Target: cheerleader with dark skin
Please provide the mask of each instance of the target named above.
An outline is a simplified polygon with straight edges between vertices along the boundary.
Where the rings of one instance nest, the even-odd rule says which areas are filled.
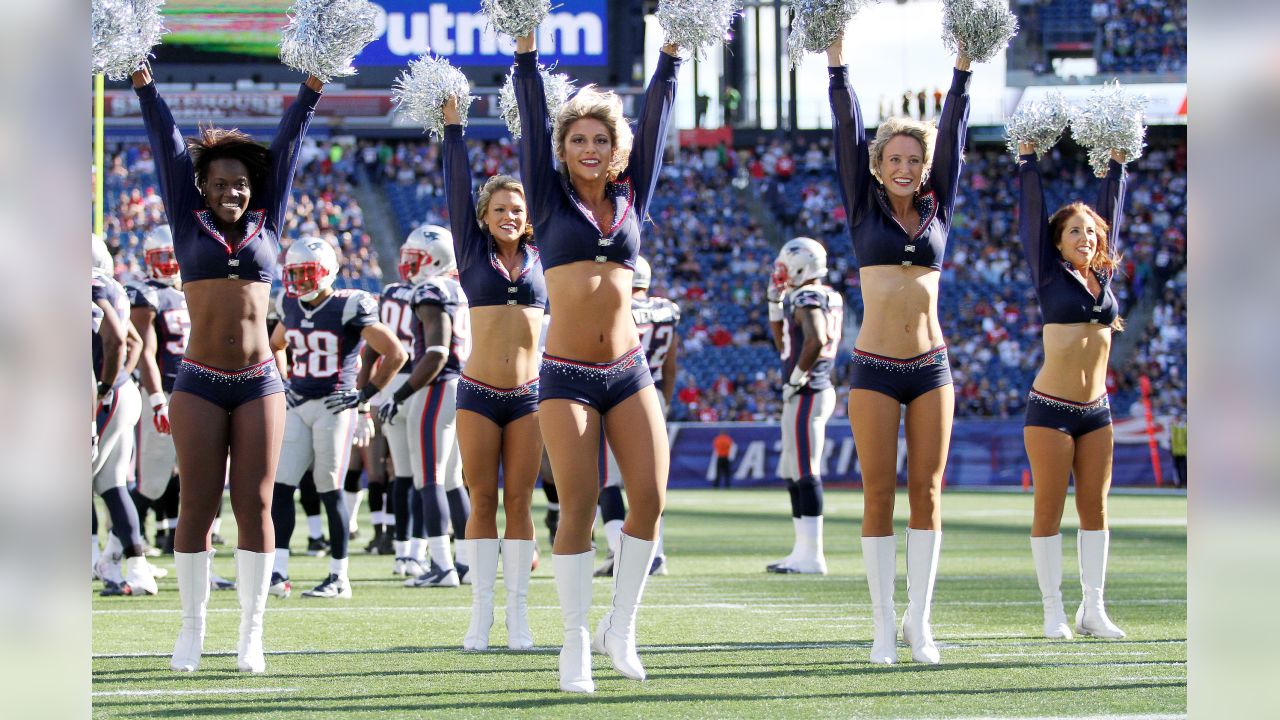
[[[238,530],[237,561],[242,618],[237,667],[244,672],[263,672],[262,619],[275,539],[270,517],[270,504],[285,422],[284,388],[274,361],[266,326],[271,282],[278,273],[278,244],[299,149],[324,85],[310,76],[286,111],[269,148],[238,131],[204,127],[197,138],[184,141],[146,66],[132,75],[133,86],[139,97],[183,278],[191,324],[190,338],[170,402],[170,419],[181,479],[181,504],[174,546],[183,606],[183,623],[171,666],[180,671],[194,671],[199,664],[209,584],[210,529],[221,500],[224,481],[228,481]]]
[[[1043,605],[1045,638],[1066,639],[1073,637],[1061,603],[1062,541],[1060,526],[1070,479],[1075,478],[1075,502],[1079,520],[1078,558],[1083,598],[1074,620],[1077,634],[1122,639],[1126,634],[1113,624],[1104,609],[1103,590],[1110,543],[1105,504],[1111,483],[1114,439],[1105,386],[1112,335],[1124,327],[1110,283],[1119,264],[1116,245],[1127,179],[1124,170],[1125,155],[1113,149],[1094,207],[1076,201],[1048,216],[1044,195],[1035,144],[1023,143],[1019,145],[1020,209],[1019,234],[1043,314],[1043,364],[1033,383],[1028,400],[1024,439],[1034,484],[1034,510],[1031,543]]]

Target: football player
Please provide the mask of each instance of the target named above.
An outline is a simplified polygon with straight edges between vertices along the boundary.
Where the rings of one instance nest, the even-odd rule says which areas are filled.
[[[412,310],[415,364],[409,377],[378,410],[383,425],[407,424],[413,483],[419,494],[430,564],[426,571],[404,581],[408,587],[458,587],[467,571],[466,557],[460,557],[455,568],[446,527],[452,521],[456,539],[464,539],[469,504],[463,484],[460,454],[456,440],[456,394],[458,377],[470,351],[470,330],[468,302],[459,282],[450,276],[456,267],[451,231],[439,226],[425,225],[414,230],[401,248],[401,276],[413,284]],[[397,473],[404,472],[397,461]]]
[[[659,390],[659,402],[664,418],[670,405],[676,383],[679,340],[676,330],[680,320],[680,307],[670,299],[649,295],[648,290],[652,281],[652,268],[645,258],[637,257],[632,286],[632,313],[654,382]],[[601,445],[608,457],[604,488],[600,491],[599,507],[608,546],[608,554],[605,561],[593,573],[597,576],[613,576],[613,561],[619,545],[626,512],[621,473],[611,450],[602,432]],[[663,543],[663,525],[660,519],[654,558],[650,570],[650,575],[664,575],[668,574]]]
[[[802,237],[793,239],[784,245],[775,264],[775,275],[788,288],[783,297],[783,346],[781,354],[787,379],[783,388],[782,453],[781,463],[783,477],[788,479],[796,537],[792,555],[766,567],[771,573],[827,574],[823,544],[823,497],[821,479],[821,465],[826,424],[834,410],[836,398],[831,375],[843,325],[843,299],[837,291],[822,283],[827,273],[825,248],[815,240]]]
[[[271,594],[287,597],[292,585],[288,578],[289,543],[295,522],[294,490],[309,467],[328,518],[331,546],[330,573],[318,586],[303,593],[304,597],[349,598],[352,593],[348,576],[348,519],[341,489],[357,424],[357,410],[390,381],[407,356],[391,331],[379,322],[377,299],[362,290],[334,290],[338,269],[337,253],[327,241],[319,238],[301,238],[287,251],[283,270],[287,295],[282,302],[281,321],[272,332],[271,342],[283,370],[285,347],[293,349],[287,394],[288,412],[272,507],[272,519],[276,529],[276,551]],[[362,342],[385,358],[378,372],[363,387],[355,388]]]
[[[138,515],[126,489],[134,445],[134,427],[141,415],[141,397],[130,376],[141,355],[142,339],[128,321],[129,306],[125,291],[111,274],[113,262],[104,242],[95,236],[93,240],[94,267],[91,276],[91,300],[103,313],[98,331],[92,335],[93,366],[96,380],[98,452],[92,464],[93,489],[106,505],[113,526],[95,569],[103,582],[103,595],[154,595],[158,590],[152,569],[146,560]],[[121,572],[122,558],[125,570]]]

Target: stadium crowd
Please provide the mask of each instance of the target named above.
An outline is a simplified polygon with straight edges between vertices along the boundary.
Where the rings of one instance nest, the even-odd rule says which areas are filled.
[[[1099,28],[1095,54],[1098,59],[1099,71],[1104,73],[1131,71],[1160,72],[1182,72],[1186,70],[1187,50],[1187,4],[1185,0],[1094,0],[1091,7],[1091,15]]]

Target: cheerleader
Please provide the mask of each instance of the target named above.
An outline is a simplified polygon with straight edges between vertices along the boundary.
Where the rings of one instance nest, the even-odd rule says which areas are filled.
[[[1072,638],[1064,612],[1060,587],[1062,575],[1062,540],[1060,525],[1070,478],[1074,475],[1076,507],[1079,519],[1077,542],[1083,599],[1074,617],[1077,634],[1122,639],[1126,634],[1112,623],[1104,608],[1103,593],[1109,544],[1106,503],[1112,476],[1113,430],[1105,383],[1112,335],[1124,328],[1111,282],[1119,263],[1115,240],[1122,214],[1126,179],[1123,154],[1113,149],[1095,208],[1077,201],[1047,215],[1035,144],[1019,143],[1021,193],[1019,234],[1043,315],[1043,364],[1029,393],[1023,436],[1034,482],[1034,514],[1030,542],[1043,604],[1045,638]]]
[[[445,186],[460,283],[469,301],[473,343],[472,353],[457,387],[457,433],[472,509],[464,542],[471,545],[472,618],[462,646],[466,650],[486,650],[493,620],[495,583],[499,553],[502,557],[509,649],[526,650],[534,646],[527,619],[527,592],[536,543],[530,506],[542,458],[542,441],[538,423],[538,341],[547,300],[546,284],[527,213],[524,185],[504,174],[489,178],[473,200],[470,166],[456,97],[445,102],[444,164]],[[498,540],[496,521],[500,469],[503,480],[503,502],[506,524],[503,540]]]
[[[676,44],[665,44],[644,98],[634,139],[616,94],[585,87],[549,118],[533,31],[518,39],[513,82],[521,121],[520,164],[546,278],[550,305],[555,308],[540,372],[539,422],[559,491],[561,512],[552,559],[566,635],[559,662],[560,689],[572,692],[593,692],[590,651],[608,654],[614,667],[626,677],[642,681],[646,675],[635,648],[636,615],[654,552],[669,468],[669,447],[658,396],[631,313],[632,276],[640,246],[640,228],[657,181],[680,67]],[[591,638],[586,620],[591,604],[592,560],[591,529],[599,492],[598,452],[602,427],[620,466],[630,510],[624,525],[615,564],[613,604]]]
[[[866,140],[860,108],[843,62],[841,35],[828,48],[830,100],[833,112],[838,176],[860,274],[865,313],[853,356],[848,412],[862,471],[864,494],[862,546],[874,617],[873,663],[896,663],[896,616],[892,599],[896,574],[896,545],[892,521],[897,481],[896,465],[900,424],[905,424],[910,512],[907,533],[908,604],[901,630],[916,662],[940,663],[929,620],[941,539],[940,491],[951,434],[954,395],[947,351],[938,316],[940,272],[961,171],[969,108],[970,57],[960,51],[938,127],[901,117],[884,120],[871,143]]]

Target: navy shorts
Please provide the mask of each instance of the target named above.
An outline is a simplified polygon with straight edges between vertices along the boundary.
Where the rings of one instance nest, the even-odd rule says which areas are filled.
[[[183,358],[179,365],[172,391],[190,393],[231,412],[241,405],[259,398],[285,391],[274,358],[270,358],[254,365],[232,371],[225,371]]]
[[[540,371],[539,403],[550,399],[569,399],[591,407],[603,415],[626,399],[644,388],[654,384],[642,346],[637,346],[612,362],[604,363],[591,363],[544,355]]]
[[[457,387],[456,404],[457,410],[467,410],[485,416],[499,427],[504,427],[508,424],[536,411],[539,397],[539,380],[535,379],[514,388],[507,389],[499,388],[477,381],[462,374]]]
[[[1087,403],[1080,403],[1051,396],[1032,389],[1029,394],[1024,426],[1044,427],[1060,431],[1076,438],[1112,424],[1112,420],[1107,394]]]
[[[901,359],[886,357],[855,349],[852,360],[850,387],[878,392],[896,399],[902,404],[908,404],[928,391],[953,383],[946,348],[944,344],[914,358]]]

